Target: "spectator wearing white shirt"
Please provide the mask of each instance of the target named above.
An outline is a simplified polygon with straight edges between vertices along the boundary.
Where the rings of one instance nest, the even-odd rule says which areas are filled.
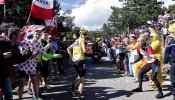
[[[168,30],[165,24],[161,29],[162,36],[164,48],[165,46],[166,41],[166,37],[168,34]]]

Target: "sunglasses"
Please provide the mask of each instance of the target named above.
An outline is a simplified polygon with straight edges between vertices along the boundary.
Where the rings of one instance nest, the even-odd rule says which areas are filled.
[[[82,35],[86,35],[88,34],[84,34]]]

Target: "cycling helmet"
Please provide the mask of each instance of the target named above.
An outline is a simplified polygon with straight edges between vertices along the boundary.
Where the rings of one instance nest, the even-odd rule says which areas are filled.
[[[88,30],[87,30],[83,28],[81,29],[80,30],[80,34],[88,34]]]
[[[67,41],[67,37],[65,37],[64,36],[63,41]]]
[[[175,23],[173,23],[169,24],[168,32],[169,31],[171,33],[175,31]]]
[[[102,40],[102,38],[96,38],[96,42],[98,42]]]

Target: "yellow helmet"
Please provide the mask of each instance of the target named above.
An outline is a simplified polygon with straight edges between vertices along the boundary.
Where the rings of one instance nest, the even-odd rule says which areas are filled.
[[[158,35],[154,32],[149,35],[152,36],[152,40],[153,42],[157,40],[158,40]]]
[[[157,35],[155,32],[153,32],[149,35],[153,37]]]
[[[83,28],[81,29],[80,30],[80,34],[84,34],[82,33],[88,34],[88,30]]]
[[[74,32],[73,37],[75,40],[77,37],[77,36]]]
[[[102,40],[102,38],[96,38],[96,42],[98,42]]]
[[[169,26],[168,30],[170,33],[175,31],[175,23],[171,23],[173,24],[169,24]]]
[[[153,33],[156,31],[152,28],[149,28],[150,32]]]
[[[65,37],[64,36],[63,41],[67,41],[67,37]]]

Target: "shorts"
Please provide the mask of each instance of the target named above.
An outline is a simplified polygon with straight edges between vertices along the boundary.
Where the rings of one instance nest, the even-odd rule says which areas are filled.
[[[44,77],[48,77],[49,75],[49,61],[43,61],[43,67],[41,73],[43,78]]]
[[[19,71],[19,78],[24,78],[28,76],[33,77],[37,76],[36,75],[36,72],[31,72],[27,74],[25,71]]]
[[[42,63],[38,62],[37,63],[36,71],[37,73],[42,71]]]
[[[85,77],[86,71],[85,65],[85,61],[83,60],[79,61],[74,62],[74,66],[77,72],[80,77]]]
[[[125,53],[119,53],[117,59],[122,60],[126,59],[125,58]]]
[[[162,34],[162,37],[165,41],[166,37],[166,36],[170,35],[168,34]]]

